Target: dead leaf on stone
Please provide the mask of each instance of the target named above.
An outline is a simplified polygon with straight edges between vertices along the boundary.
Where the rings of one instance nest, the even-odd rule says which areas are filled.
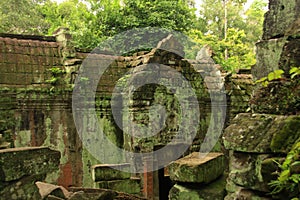
[[[70,192],[64,188],[64,187],[51,184],[48,183],[40,182],[39,181],[35,183],[39,190],[40,196],[41,194],[42,199],[44,199],[51,194],[52,195],[62,198],[64,198],[68,199],[72,194],[72,192]]]

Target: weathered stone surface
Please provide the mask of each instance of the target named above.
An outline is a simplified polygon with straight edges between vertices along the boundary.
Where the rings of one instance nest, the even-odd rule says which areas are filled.
[[[224,164],[224,155],[221,153],[209,153],[204,157],[202,159],[200,152],[195,152],[185,157],[171,163],[168,167],[169,172],[171,180],[180,182],[199,183],[210,183],[221,175],[222,175],[225,167]]]
[[[156,48],[159,49],[160,49],[175,53],[176,54],[179,56],[184,57],[185,55],[184,48],[177,38],[174,35],[170,34],[169,35],[158,43]]]
[[[71,192],[82,194],[82,195],[83,196],[92,197],[90,196],[95,196],[98,194],[102,195],[101,196],[100,200],[102,200],[102,196],[103,198],[103,200],[140,200],[145,200],[147,199],[136,195],[124,193],[106,189],[101,189],[87,188],[83,188],[71,187],[69,188]],[[83,195],[82,193],[83,191],[85,195]],[[80,200],[79,198],[78,200]]]
[[[300,116],[289,116],[277,115],[261,114],[241,113],[236,116],[232,121],[231,125],[225,129],[223,137],[224,144],[225,148],[237,151],[253,153],[287,153],[291,148],[294,143],[299,139],[300,135]]]
[[[269,10],[265,15],[264,28],[263,33],[263,37],[264,41],[265,39],[276,38],[284,36],[286,32],[293,23],[297,20],[300,15],[300,1],[298,0],[270,0],[269,3]]]
[[[100,188],[109,189],[117,191],[124,192],[130,194],[140,194],[141,192],[140,180],[138,179],[126,179],[124,180],[103,181],[100,181],[95,184]]]
[[[195,187],[188,187],[177,184],[174,185],[171,189],[169,193],[169,199],[172,200],[223,200],[225,195],[225,180],[226,179],[222,178],[208,185],[206,185]]]
[[[107,181],[113,180],[117,180],[128,179],[131,177],[131,173],[125,172],[123,171],[129,171],[130,169],[130,164],[128,163],[124,163],[126,164],[101,164],[92,166],[92,175],[93,179],[95,182],[109,180]]]
[[[271,72],[275,70],[279,69],[279,59],[280,61],[282,51],[286,40],[284,38],[280,38],[278,39],[274,39],[261,41],[256,44],[257,48],[256,53],[256,60],[257,60],[256,64],[252,69],[253,78],[256,80],[266,76]]]
[[[226,200],[234,200],[232,199],[241,200],[272,200],[272,198],[267,196],[260,196],[260,195],[255,193],[255,191],[244,189],[246,188],[239,187],[234,193],[230,193],[223,199]]]
[[[230,104],[228,104],[230,112],[226,115],[229,119],[229,121],[234,118],[237,114],[242,112],[246,112],[249,107],[249,100],[251,97],[253,92],[254,86],[253,78],[251,74],[246,74],[252,72],[247,71],[244,69],[239,71],[242,71],[237,73],[239,74],[228,74],[225,78],[225,84],[226,90],[228,97],[230,100]]]
[[[60,160],[60,154],[59,152],[46,147],[30,147],[26,148],[16,148],[10,149],[0,150],[0,181],[10,181],[17,180],[25,176],[44,174],[49,173],[58,169],[59,164]]]
[[[78,191],[80,192],[76,192],[67,200],[111,200],[115,199],[117,195],[114,192],[110,191],[104,191],[96,193],[86,193],[82,191]]]
[[[21,199],[43,199],[40,195],[39,191],[34,182],[45,179],[46,175],[42,174],[38,174],[40,175],[33,175],[27,176],[21,179],[9,182],[0,182],[0,199],[14,200]]]
[[[281,57],[278,64],[280,69],[284,70],[286,76],[289,77],[289,72],[292,67],[296,67],[300,66],[300,39],[291,39],[287,40],[283,48],[283,53],[282,51]],[[300,4],[300,1],[299,2]]]
[[[250,103],[251,110],[256,113],[271,114],[288,115],[292,115],[300,112],[300,104],[298,103],[300,100],[300,92],[299,88],[300,80],[295,79],[292,82],[288,81],[285,82],[279,81],[269,83],[268,87],[262,87],[257,90],[256,91],[251,100]]]
[[[275,180],[277,177],[274,173],[280,169],[274,161],[274,160],[278,160],[281,158],[272,158],[272,155],[268,154],[251,154],[247,153],[231,152],[230,155],[230,161],[229,163],[230,167],[230,171],[228,177],[227,183],[228,183],[226,187],[228,192],[234,192],[235,190],[234,185],[242,186],[242,187],[258,191],[265,192],[270,192],[271,190],[268,185],[271,180]]]

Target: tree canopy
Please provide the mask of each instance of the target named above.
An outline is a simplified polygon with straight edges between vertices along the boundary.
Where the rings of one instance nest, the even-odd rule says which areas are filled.
[[[59,4],[51,0],[8,0],[0,2],[0,32],[27,34],[35,34],[50,35],[58,28],[63,26],[69,28],[76,46],[82,48],[94,48],[101,42],[116,34],[136,28],[147,27],[157,27],[181,32],[189,36],[195,43],[186,50],[188,58],[194,58],[197,52],[202,46],[207,44],[211,46],[214,52],[213,59],[227,70],[234,70],[240,68],[249,67],[255,63],[254,48],[255,44],[260,38],[262,31],[263,16],[267,5],[266,0],[255,0],[248,10],[244,10],[245,0],[203,0],[198,17],[196,14],[195,4],[194,0],[103,0],[66,0]]]

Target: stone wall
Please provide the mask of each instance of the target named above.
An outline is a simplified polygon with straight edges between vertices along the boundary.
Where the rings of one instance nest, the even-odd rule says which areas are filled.
[[[266,87],[256,87],[252,99],[250,99],[250,105],[252,113],[241,113],[236,116],[225,130],[223,137],[225,148],[229,150],[229,173],[226,188],[228,194],[224,199],[291,199],[295,197],[299,197],[299,188],[296,187],[292,192],[284,189],[279,193],[272,193],[275,188],[270,186],[270,182],[277,179],[281,171],[281,166],[290,150],[297,147],[297,143],[300,137],[298,129],[299,124],[299,108],[298,104],[299,100],[299,81],[297,78],[293,80],[290,79],[289,71],[292,66],[299,66],[300,61],[299,54],[299,9],[300,2],[296,0],[291,1],[279,0],[269,0],[269,10],[265,15],[263,40],[257,43],[257,65],[253,67],[252,72],[254,79],[259,79],[266,76],[271,72],[277,69],[282,69],[284,72],[284,78],[273,81]],[[288,176],[299,173],[296,171],[289,171]]]
[[[131,167],[129,163],[126,163],[122,164],[117,164],[113,165],[105,164],[100,164],[92,166],[92,176],[95,183],[95,188],[100,188],[109,189],[135,195],[142,196],[142,189],[141,181],[139,177],[132,177],[132,174],[128,172],[124,172],[125,168],[129,169]]]
[[[288,70],[293,66],[299,66],[299,45],[300,7],[299,8],[300,0],[290,0],[292,1],[284,0],[269,0],[269,11],[265,15],[264,25],[263,32],[263,36],[261,41],[257,43],[257,62],[256,66],[252,69],[253,73],[254,79],[259,79],[266,76],[271,72],[277,69],[283,69],[288,76]]]
[[[98,53],[91,54],[74,50],[70,37],[65,29],[61,29],[52,37],[13,35],[4,34],[0,35],[1,52],[0,83],[0,131],[3,137],[13,147],[44,146],[50,146],[60,151],[61,155],[60,162],[60,170],[46,179],[51,182],[55,182],[66,187],[71,186],[80,186],[93,187],[94,183],[92,176],[92,166],[100,163],[82,144],[74,123],[72,111],[72,88],[79,69],[83,61],[88,55],[100,60],[109,62],[109,67],[101,78],[97,86],[96,99],[96,109],[99,123],[103,125],[104,131],[108,138],[117,146],[133,151],[147,151],[165,144],[176,132],[176,100],[170,91],[166,91],[163,87],[142,88],[136,91],[134,104],[130,105],[130,111],[133,118],[136,122],[147,124],[147,112],[136,112],[146,108],[150,104],[163,101],[173,117],[169,119],[168,126],[159,137],[153,137],[151,141],[141,141],[127,136],[116,124],[113,118],[110,104],[114,87],[122,83],[124,74],[133,69],[153,63],[157,63],[169,66],[181,73],[189,80],[196,91],[197,99],[200,104],[201,118],[196,138],[189,151],[198,151],[207,130],[211,115],[211,103],[209,97],[208,88],[213,89],[220,88],[221,83],[214,78],[216,72],[213,64],[205,60],[198,61],[194,60],[186,60],[174,53],[157,49],[147,52],[139,52],[129,57],[105,55]],[[223,74],[222,78],[226,80],[226,87],[228,107],[228,115],[231,120],[236,113],[245,111],[248,107],[246,102],[251,92],[253,84],[250,75],[229,75]],[[106,157],[111,158],[110,162],[119,162],[115,155],[111,153],[109,149],[103,149],[102,153]],[[90,129],[89,124],[83,124],[83,129]],[[215,150],[221,150],[219,145]],[[134,72],[130,76],[135,77]],[[90,84],[89,80],[83,80]],[[177,80],[172,80],[175,84]],[[219,102],[224,102],[222,98]]]
[[[284,160],[285,156],[291,149],[294,144],[300,137],[299,131],[295,131],[299,125],[299,116],[290,115],[292,116],[263,114],[240,113],[232,121],[230,125],[225,131],[224,135],[223,135],[225,148],[229,150],[229,174],[227,180],[227,188],[228,195],[226,199],[242,198],[251,199],[251,198],[264,199],[283,198],[275,195],[271,196],[271,192],[274,188],[269,187],[269,183],[277,178],[276,170],[278,173],[280,169],[278,164]],[[282,194],[283,196],[289,194]]]
[[[62,67],[61,53],[59,43],[57,43],[55,37],[42,37],[36,36],[32,37],[28,37],[20,35],[19,36],[6,34],[1,34],[0,46],[1,50],[2,58],[0,62],[0,84],[6,84],[11,86],[15,85],[21,87],[28,86],[32,86],[36,84],[44,84],[50,77],[48,70],[54,66]]]

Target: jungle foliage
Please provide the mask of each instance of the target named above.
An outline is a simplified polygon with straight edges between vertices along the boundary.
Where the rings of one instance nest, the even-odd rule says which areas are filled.
[[[66,0],[60,3],[52,0],[8,0],[0,2],[0,32],[23,34],[33,34],[50,35],[58,28],[63,26],[69,28],[74,40],[75,47],[91,49],[97,47],[99,43],[119,33],[136,28],[147,27],[157,27],[181,32],[193,39],[194,45],[189,45],[185,51],[188,58],[194,58],[197,52],[204,45],[209,44],[213,50],[213,59],[226,70],[234,71],[239,68],[248,68],[255,64],[255,53],[254,48],[256,43],[262,34],[262,29],[263,17],[266,10],[267,0],[254,0],[250,7],[245,9],[246,0],[203,0],[200,10],[196,10],[194,0],[100,0]]]

